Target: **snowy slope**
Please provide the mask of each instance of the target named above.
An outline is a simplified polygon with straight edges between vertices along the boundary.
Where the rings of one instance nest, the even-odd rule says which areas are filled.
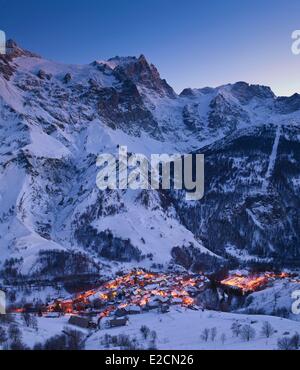
[[[187,89],[178,96],[144,56],[112,59],[108,61],[96,61],[88,65],[66,65],[46,60],[22,49],[10,41],[11,55],[0,57],[0,155],[0,268],[5,278],[12,279],[21,274],[47,277],[77,274],[98,274],[102,270],[137,264],[149,267],[155,262],[167,266],[174,257],[174,248],[191,249],[198,260],[205,253],[221,255],[226,258],[226,248],[230,245],[255,257],[276,257],[288,248],[288,259],[299,256],[299,243],[298,205],[291,206],[290,198],[299,193],[299,148],[300,97],[277,98],[268,87],[249,85],[243,82],[219,87],[195,90]],[[188,153],[196,150],[205,151],[209,159],[207,163],[207,199],[189,205],[178,196],[167,192],[140,192],[112,191],[100,192],[95,185],[97,155],[104,152],[116,153],[118,145],[127,145],[130,152],[153,153]],[[279,187],[274,190],[274,180],[278,174],[278,157],[282,163],[288,163],[284,170],[290,169],[287,195]],[[289,209],[292,214],[279,226],[275,221],[284,215]],[[243,147],[244,140],[250,137],[252,141]],[[270,231],[275,232],[274,239],[269,240]],[[219,166],[226,156],[226,167]],[[264,199],[253,199],[259,193]],[[282,235],[279,239],[276,230]]]
[[[79,330],[88,337],[85,343],[85,348],[91,350],[108,349],[104,344],[105,335],[116,336],[121,334],[129,336],[131,340],[135,338],[139,348],[147,349],[151,346],[150,341],[143,339],[140,330],[143,325],[148,327],[157,333],[156,348],[160,350],[270,350],[277,349],[277,340],[284,337],[289,337],[300,331],[300,323],[293,321],[270,316],[266,316],[256,315],[252,316],[206,311],[202,312],[196,311],[177,309],[172,309],[170,313],[166,314],[159,314],[154,312],[130,316],[129,324],[125,327],[109,329],[102,328],[101,331],[93,332],[68,325],[68,316],[55,319],[43,318],[38,318],[38,331],[25,327],[21,320],[17,320],[23,334],[23,340],[25,344],[31,348],[37,343],[43,343],[49,338],[61,333],[66,328]],[[231,331],[231,325],[237,321],[241,326],[245,325],[249,325],[255,330],[256,336],[248,342],[239,337],[235,337]],[[210,339],[206,342],[200,337],[205,328],[209,329],[217,328],[217,334],[214,342]],[[275,332],[269,339],[265,338],[261,332],[262,326],[264,322],[270,323]],[[110,349],[121,349],[118,347],[110,347]],[[222,339],[222,334],[226,337]]]
[[[272,350],[277,349],[277,339],[282,338],[287,331],[292,335],[300,330],[300,323],[275,317],[254,315],[252,316],[223,313],[210,311],[198,312],[187,310],[183,311],[174,309],[169,314],[161,314],[153,313],[131,316],[128,327],[102,330],[98,333],[91,336],[86,343],[87,349],[104,349],[103,344],[101,347],[101,339],[105,334],[114,335],[123,334],[138,338],[138,343],[144,344],[147,350],[147,343],[143,343],[141,339],[140,329],[143,324],[157,332],[157,348],[161,350],[250,350]],[[232,324],[237,321],[242,325],[251,325],[256,333],[256,337],[252,340],[248,342],[239,337],[237,338],[232,335],[231,328]],[[267,340],[261,333],[262,324],[266,321],[269,322],[277,333]],[[217,335],[215,340],[206,342],[200,337],[205,328],[211,329],[217,327]],[[222,334],[226,334],[226,339],[223,345],[221,338]]]

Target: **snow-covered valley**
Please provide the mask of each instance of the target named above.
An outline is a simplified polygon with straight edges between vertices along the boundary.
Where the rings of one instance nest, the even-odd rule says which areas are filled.
[[[186,89],[178,96],[145,57],[117,57],[104,61],[95,61],[87,65],[67,65],[47,60],[21,48],[14,41],[8,41],[9,54],[0,57],[0,289],[6,292],[8,308],[21,309],[35,305],[45,306],[54,300],[64,300],[138,268],[150,273],[205,276],[218,283],[241,270],[252,279],[261,279],[267,285],[246,295],[231,295],[215,286],[204,292],[196,291],[194,299],[199,303],[195,311],[187,304],[172,305],[167,313],[153,311],[129,316],[128,327],[93,329],[85,342],[86,349],[99,349],[113,345],[109,336],[125,334],[140,343],[141,326],[146,325],[156,332],[155,346],[160,349],[276,349],[280,338],[292,336],[300,330],[297,316],[291,313],[291,293],[298,288],[298,282],[286,277],[282,280],[266,281],[267,272],[278,274],[285,271],[299,279],[300,258],[300,95],[277,97],[269,87],[238,82],[214,88]],[[126,145],[130,153],[142,153],[148,157],[154,153],[180,154],[200,153],[205,155],[205,196],[198,202],[187,201],[182,192],[163,190],[99,190],[96,185],[96,157],[102,153],[116,154],[120,145]],[[29,348],[61,332],[68,323],[70,312],[63,316],[54,318],[40,317],[37,310],[30,313],[37,316],[34,329],[23,323],[20,313],[12,312]],[[231,333],[232,324],[236,321],[254,328],[256,334],[248,341]],[[268,340],[260,333],[264,321],[270,322],[276,331]],[[214,339],[203,339],[203,330],[215,328],[219,329]],[[189,302],[187,295],[172,297]],[[148,337],[142,346],[153,345]],[[5,330],[9,329],[9,323],[4,323]]]
[[[192,311],[188,309],[175,308],[166,314],[151,312],[140,315],[131,315],[127,327],[113,328],[102,328],[96,331],[85,329],[76,328],[77,331],[81,332],[84,343],[84,348],[88,350],[96,350],[141,349],[176,350],[278,350],[278,340],[287,339],[300,332],[300,322],[271,316],[259,315],[247,315],[217,312],[213,311]],[[44,343],[49,339],[62,334],[63,330],[74,330],[74,326],[69,324],[69,316],[64,316],[60,318],[37,318],[37,329],[27,328],[18,316],[16,320],[22,332],[22,340],[31,348],[40,343]],[[237,335],[231,330],[237,323],[241,328],[250,326],[254,331],[254,336],[248,340],[241,334]],[[268,339],[262,327],[267,321],[273,329],[272,334]],[[150,329],[149,337],[145,338],[141,330],[142,326]],[[112,340],[113,337],[123,338],[123,344],[119,344]]]

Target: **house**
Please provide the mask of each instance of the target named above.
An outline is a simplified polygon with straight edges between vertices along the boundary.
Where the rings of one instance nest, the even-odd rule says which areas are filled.
[[[163,304],[160,308],[161,313],[168,313],[169,311],[169,307],[170,309],[169,305]]]
[[[66,300],[58,303],[62,311],[66,313],[72,313],[73,311],[73,302],[70,298],[69,300]]]
[[[77,316],[71,316],[68,323],[75,326],[86,329],[91,328],[93,326],[89,319],[83,317]]]
[[[141,308],[139,306],[135,305],[129,305],[131,306],[127,306],[125,309],[126,312],[130,315],[140,314],[141,312]]]
[[[128,318],[123,318],[121,319],[116,319],[110,320],[109,325],[111,328],[116,327],[126,326],[128,322]]]
[[[169,297],[158,296],[154,296],[153,299],[154,300],[160,303],[169,303],[170,301]]]
[[[127,315],[128,314],[127,310],[124,309],[124,308],[120,308],[115,311],[115,316],[119,317],[123,317]]]
[[[159,302],[156,301],[152,299],[147,303],[147,309],[150,310],[156,309],[159,308],[160,305]]]
[[[176,298],[176,297],[172,299],[172,303],[175,304],[182,304],[183,300],[180,298]]]

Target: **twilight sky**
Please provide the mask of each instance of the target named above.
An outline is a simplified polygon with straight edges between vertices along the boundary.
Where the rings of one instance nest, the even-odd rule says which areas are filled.
[[[25,48],[36,52],[47,58],[64,62],[79,64],[112,57],[116,55],[123,56],[145,54],[148,59],[157,66],[162,76],[179,92],[186,87],[216,86],[231,82],[242,81],[269,85],[277,95],[290,95],[295,92],[300,92],[300,56],[293,55],[291,51],[292,40],[291,35],[292,31],[300,28],[300,0],[146,0],[0,0],[0,29],[6,32],[8,38],[12,38]]]

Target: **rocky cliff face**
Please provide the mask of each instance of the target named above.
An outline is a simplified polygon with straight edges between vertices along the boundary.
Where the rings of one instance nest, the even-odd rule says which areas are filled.
[[[201,239],[207,248],[224,257],[231,255],[245,261],[255,257],[266,261],[270,260],[287,265],[299,266],[300,259],[299,240],[299,194],[300,161],[299,130],[298,126],[268,124],[237,132],[201,150],[206,156],[206,190],[204,199],[192,208],[187,204],[181,203],[179,212],[182,217],[182,222],[197,236]]]
[[[123,264],[148,267],[154,264],[184,263],[185,267],[199,266],[198,262],[234,256],[244,263],[253,258],[279,260],[284,264],[299,264],[299,208],[300,166],[299,162],[300,118],[299,95],[278,99],[268,87],[249,85],[243,82],[217,88],[186,89],[178,96],[144,56],[123,58],[118,57],[81,66],[66,65],[48,61],[24,50],[10,40],[8,55],[0,58],[0,213],[1,277],[72,275],[76,272],[83,274],[98,274],[117,269]],[[118,145],[127,145],[130,151],[148,154],[200,151],[206,155],[206,191],[204,200],[189,204],[178,194],[156,191],[99,191],[96,186],[96,156],[102,152],[116,153]],[[55,272],[52,261],[60,266],[59,273]]]

